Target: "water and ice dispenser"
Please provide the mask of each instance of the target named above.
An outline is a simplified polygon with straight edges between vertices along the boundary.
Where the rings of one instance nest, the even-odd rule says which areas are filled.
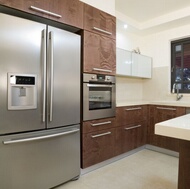
[[[8,110],[15,110],[32,109],[36,109],[37,107],[37,87],[36,82],[37,76],[33,74],[20,74],[8,73]]]

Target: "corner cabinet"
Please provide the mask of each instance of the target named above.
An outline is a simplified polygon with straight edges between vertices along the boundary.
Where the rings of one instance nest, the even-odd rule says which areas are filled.
[[[29,0],[16,0],[18,1],[12,0],[0,0],[0,4],[3,5],[29,13],[36,15],[53,20],[66,24],[80,28],[83,28],[83,3],[77,0],[45,0],[37,0],[33,1]]]
[[[179,139],[168,137],[157,135],[155,133],[155,124],[160,122],[164,121],[177,117],[184,115],[185,115],[186,111],[186,109],[185,107],[181,107],[169,106],[150,105],[149,108],[149,120],[147,134],[147,143],[153,145],[170,150],[179,152]]]
[[[152,72],[152,58],[150,57],[135,53],[128,51],[123,49],[117,48],[116,53],[117,57],[116,62],[116,75],[127,76],[145,78],[151,78]]]
[[[89,5],[85,4],[84,7],[84,21],[83,44],[83,72],[87,73],[106,74],[111,75],[115,75],[116,71],[116,19],[115,17],[97,9]]]

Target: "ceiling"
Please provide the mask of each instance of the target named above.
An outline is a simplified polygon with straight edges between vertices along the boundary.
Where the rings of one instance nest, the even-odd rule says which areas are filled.
[[[116,17],[120,20],[119,22],[123,23],[127,23],[132,29],[142,33],[145,33],[150,32],[156,30],[154,29],[160,30],[164,28],[180,26],[180,25],[189,23],[190,21],[190,0],[115,0],[116,13]]]

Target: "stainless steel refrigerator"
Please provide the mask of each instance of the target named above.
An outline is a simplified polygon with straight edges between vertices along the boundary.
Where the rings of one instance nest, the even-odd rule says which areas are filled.
[[[80,42],[81,40],[79,35],[67,31],[34,21],[18,17],[0,13],[0,189],[47,189],[63,183],[69,180],[77,178],[80,174]]]

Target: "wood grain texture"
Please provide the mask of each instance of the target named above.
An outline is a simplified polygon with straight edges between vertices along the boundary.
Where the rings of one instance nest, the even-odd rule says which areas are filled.
[[[179,166],[178,183],[178,189],[189,189],[190,183],[190,141],[180,140],[180,144],[179,157]]]
[[[116,71],[116,44],[115,40],[96,34],[90,32],[84,31],[84,40],[83,45],[84,43],[83,50],[83,72],[90,73],[95,73],[99,74],[99,73],[111,75],[115,75]],[[104,69],[113,71],[110,73],[106,72],[98,71],[93,70],[93,68]]]
[[[151,105],[153,106],[149,106],[149,119],[147,133],[147,143],[153,145],[171,150],[179,152],[179,139],[177,139],[169,137],[162,136],[154,134],[155,132],[155,124],[157,123],[171,119],[185,114],[185,109],[184,107],[166,106],[155,106]],[[156,107],[173,108],[177,110],[169,110],[159,109]]]
[[[18,1],[12,0],[0,0],[0,4],[13,8],[26,12],[54,20],[66,24],[80,28],[83,28],[83,3],[77,0],[29,0],[16,0]],[[38,8],[58,14],[59,14],[63,17],[60,18],[39,12],[31,9],[30,6],[34,6]]]
[[[113,16],[100,10],[93,7],[89,5],[85,4],[84,7],[84,29],[89,31],[103,35],[114,39],[116,38],[116,18]],[[97,27],[98,28],[106,31],[111,33],[111,35],[107,34],[105,34],[102,32],[97,31],[93,29],[93,27]]]
[[[128,125],[128,126],[117,127],[116,130],[116,147],[115,145],[116,151],[116,155],[120,155],[121,154],[129,151],[146,144],[146,121],[142,121],[135,124]],[[131,130],[126,130],[126,128],[133,127],[137,125],[141,125],[141,127],[135,128],[129,129]]]
[[[87,133],[88,134],[83,134],[82,137],[83,142],[82,147],[83,151],[82,152],[82,168],[85,168],[98,163],[102,161],[106,160],[115,156],[115,129],[113,128],[111,129],[107,129],[95,132]],[[109,135],[101,136],[96,138],[92,138],[92,136],[100,134],[107,133],[107,132],[111,132],[111,134]]]
[[[120,107],[116,108],[116,126],[121,126],[125,125],[125,126],[137,123],[141,121],[147,120],[147,106],[145,105],[141,106],[132,106]],[[135,109],[136,108],[142,108],[140,109]],[[130,109],[134,109],[134,110],[130,110]]]
[[[115,126],[115,118],[108,118],[104,119],[100,119],[88,121],[83,122],[82,128],[82,132],[83,134],[86,133],[92,132],[99,131],[110,128],[114,128]],[[97,126],[92,126],[92,124],[103,123],[107,122],[109,121],[112,123],[109,123]]]

